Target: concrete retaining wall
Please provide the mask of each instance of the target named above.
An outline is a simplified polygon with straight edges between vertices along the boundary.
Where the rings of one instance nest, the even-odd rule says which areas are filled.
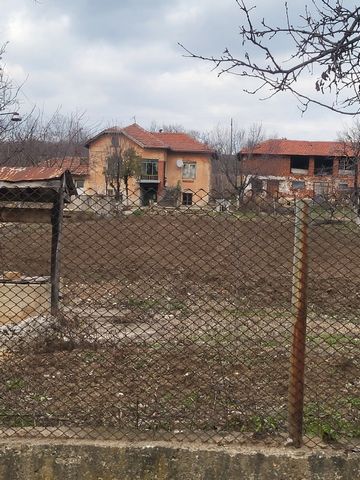
[[[230,448],[217,448],[169,443],[135,443],[75,441],[11,440],[0,442],[0,480],[150,480],[293,480],[354,480],[360,478],[360,456],[355,454],[312,452],[280,449]]]

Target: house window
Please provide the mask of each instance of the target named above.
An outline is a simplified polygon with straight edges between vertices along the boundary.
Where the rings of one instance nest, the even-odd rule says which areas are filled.
[[[75,183],[75,187],[81,189],[83,189],[85,184],[85,181],[82,179],[77,179],[73,182]]]
[[[144,180],[158,180],[158,161],[156,160],[146,160],[141,162],[141,179]]]
[[[314,185],[314,194],[317,195],[327,195],[330,191],[330,187],[329,183],[325,182],[315,182]]]
[[[185,205],[189,206],[193,204],[193,195],[192,193],[184,192],[182,195],[182,204]]]
[[[332,175],[333,173],[333,159],[329,157],[315,157],[314,166],[314,173],[316,176],[327,175]]]
[[[182,174],[182,178],[185,180],[194,180],[196,177],[196,163],[185,162],[183,166]]]
[[[290,159],[290,163],[291,173],[296,174],[307,174],[309,169],[309,157],[305,156],[291,156]]]
[[[347,183],[339,183],[338,187],[340,191],[341,190],[344,191],[349,190],[349,184]]]
[[[292,188],[295,190],[300,190],[305,188],[305,182],[303,181],[293,181],[292,184]]]
[[[353,174],[355,169],[355,159],[351,158],[344,157],[339,159],[339,173],[342,174]]]

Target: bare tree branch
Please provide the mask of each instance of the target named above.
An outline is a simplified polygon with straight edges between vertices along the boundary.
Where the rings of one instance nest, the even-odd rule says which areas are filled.
[[[312,0],[310,6],[305,6],[305,13],[299,16],[297,24],[292,24],[288,4],[285,2],[285,21],[283,26],[268,25],[263,19],[258,26],[254,19],[255,7],[248,7],[244,0],[235,0],[244,17],[244,24],[239,28],[242,39],[242,56],[235,56],[226,48],[221,56],[205,56],[192,52],[181,44],[186,56],[211,62],[220,75],[227,73],[258,80],[258,85],[246,92],[254,94],[266,90],[266,99],[284,90],[292,93],[300,103],[300,108],[304,113],[310,104],[315,104],[341,114],[356,115],[360,113],[360,6],[345,7],[343,0]],[[301,85],[300,80],[308,75],[314,76],[314,93],[308,93]],[[282,59],[282,52],[276,53],[275,41],[292,47],[287,58]],[[330,101],[320,97],[328,92],[331,97]],[[249,46],[256,54],[250,54]]]

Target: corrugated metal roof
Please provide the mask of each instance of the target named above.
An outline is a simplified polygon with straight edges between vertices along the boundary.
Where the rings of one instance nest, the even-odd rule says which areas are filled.
[[[0,181],[7,182],[11,182],[44,181],[49,180],[60,179],[64,173],[63,169],[55,167],[0,167]]]
[[[71,173],[67,170],[51,167],[0,167],[0,201],[7,201],[42,202],[46,203],[54,201],[57,197],[62,187],[64,188],[64,197],[65,201],[70,201],[70,196],[78,194],[72,178]]]

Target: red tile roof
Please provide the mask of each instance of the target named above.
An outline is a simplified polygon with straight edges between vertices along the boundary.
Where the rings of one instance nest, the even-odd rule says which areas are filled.
[[[118,134],[122,133],[136,143],[145,148],[152,148],[167,149],[172,151],[185,152],[212,153],[212,150],[205,144],[198,141],[186,133],[171,133],[149,132],[135,123],[124,128],[118,127],[112,127],[101,132],[87,142],[86,147],[89,147],[92,142],[104,135]]]
[[[144,147],[153,148],[166,148],[162,140],[157,138],[156,133],[149,132],[144,129],[135,123],[131,125],[120,130],[120,131],[133,140],[137,143]]]
[[[85,157],[77,157],[73,156],[75,157],[54,158],[46,160],[41,162],[41,166],[48,167],[54,167],[63,171],[68,170],[70,171],[72,175],[77,176],[84,176],[88,175],[89,171],[88,159]]]
[[[342,142],[320,141],[305,141],[281,139],[270,139],[259,144],[253,149],[244,148],[240,152],[240,154],[247,154],[249,153],[263,155],[293,155],[316,156],[330,156],[332,157],[348,155],[350,154],[349,150]]]
[[[195,139],[189,135],[185,133],[174,133],[161,132],[153,134],[160,140],[171,150],[175,151],[179,151],[186,152],[184,151],[210,153],[213,151],[207,145]]]

